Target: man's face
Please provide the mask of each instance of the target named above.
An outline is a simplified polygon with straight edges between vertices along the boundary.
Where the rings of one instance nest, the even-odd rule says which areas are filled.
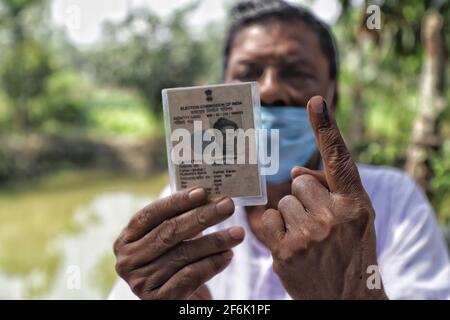
[[[230,53],[226,75],[226,82],[241,81],[258,81],[260,86],[261,104],[268,106],[276,105],[299,106],[305,106],[310,98],[316,95],[321,95],[327,99],[330,105],[334,88],[334,81],[330,78],[328,61],[321,49],[317,33],[304,23],[300,22],[291,23],[271,22],[265,25],[254,24],[244,28],[237,33]]]

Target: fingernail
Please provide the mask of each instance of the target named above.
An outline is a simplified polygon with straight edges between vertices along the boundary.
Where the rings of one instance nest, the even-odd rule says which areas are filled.
[[[323,104],[323,98],[319,96],[315,96],[310,99],[310,102],[313,112],[317,114],[322,114],[323,112],[323,107],[322,102]]]
[[[299,167],[293,167],[291,170],[291,178],[293,178],[299,171]]]
[[[206,194],[205,190],[202,188],[197,188],[189,192],[188,196],[191,201],[194,202],[199,202],[205,198]]]
[[[244,238],[244,230],[242,228],[238,227],[233,227],[228,230],[228,232],[231,238],[236,240],[240,240]]]
[[[328,126],[330,122],[329,118],[329,114],[326,102],[323,98],[319,96],[314,96],[316,97],[311,98],[310,102],[312,110],[314,113],[321,116],[320,120],[321,118],[320,125],[324,126]]]
[[[222,255],[226,260],[230,260],[233,256],[233,251],[230,250],[225,252]]]
[[[295,172],[300,170],[302,168],[298,166],[294,166],[291,170],[291,172],[294,172],[295,170]]]
[[[233,201],[229,198],[225,198],[218,203],[216,205],[217,212],[220,214],[226,214],[230,213],[230,214],[234,212],[234,205]]]

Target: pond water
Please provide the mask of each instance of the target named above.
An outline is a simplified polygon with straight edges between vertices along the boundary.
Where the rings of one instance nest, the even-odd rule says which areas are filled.
[[[106,172],[90,171],[67,171],[56,173],[33,182],[25,183],[12,187],[0,189],[0,299],[102,299],[106,297],[116,278],[112,245],[115,239],[133,214],[153,199],[157,197],[168,181],[166,174],[149,177],[125,176]]]

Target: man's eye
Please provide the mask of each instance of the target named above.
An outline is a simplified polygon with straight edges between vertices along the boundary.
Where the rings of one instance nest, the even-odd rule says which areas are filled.
[[[246,69],[241,71],[237,73],[237,78],[241,80],[248,81],[252,81],[257,80],[259,79],[261,75],[261,71],[259,69],[255,68],[248,68]]]
[[[285,77],[296,78],[310,78],[313,76],[309,73],[302,69],[290,68],[291,69],[286,69],[284,73],[283,73]]]

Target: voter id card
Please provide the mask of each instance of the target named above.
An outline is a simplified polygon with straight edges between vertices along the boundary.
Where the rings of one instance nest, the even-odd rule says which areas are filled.
[[[166,134],[166,142],[170,183],[172,192],[195,186],[204,187],[210,197],[227,196],[232,198],[236,205],[248,206],[265,204],[267,200],[265,176],[261,174],[261,169],[259,153],[258,131],[261,127],[259,88],[257,82],[238,83],[180,88],[164,89],[162,93]]]

